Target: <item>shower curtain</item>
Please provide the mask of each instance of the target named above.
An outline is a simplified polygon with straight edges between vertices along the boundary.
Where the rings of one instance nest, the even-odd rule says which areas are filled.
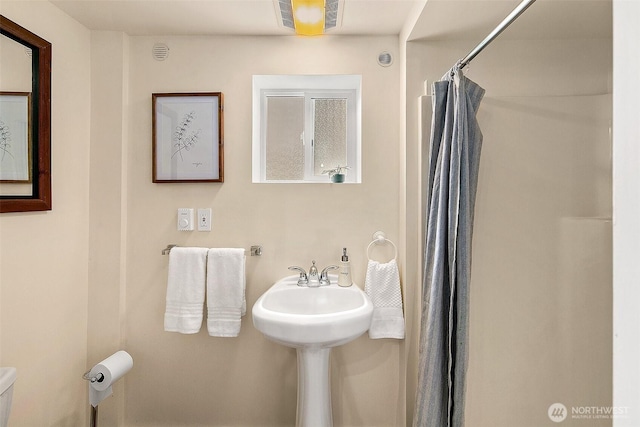
[[[468,318],[472,228],[482,137],[476,118],[476,113],[485,90],[464,76],[457,64],[443,79],[433,84],[432,101],[433,108],[428,177],[427,226],[424,259],[423,294],[418,366],[419,371],[414,427],[462,427],[464,423],[465,381],[468,353]]]

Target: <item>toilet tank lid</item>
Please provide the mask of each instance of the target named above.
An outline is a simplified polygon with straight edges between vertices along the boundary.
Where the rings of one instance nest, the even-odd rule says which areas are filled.
[[[16,368],[12,367],[2,367],[0,370],[0,394],[3,394],[7,389],[13,385],[15,381],[17,376],[17,372]]]

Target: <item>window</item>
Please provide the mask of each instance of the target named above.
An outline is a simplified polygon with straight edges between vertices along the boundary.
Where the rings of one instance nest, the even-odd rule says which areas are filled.
[[[345,182],[361,183],[360,136],[360,76],[254,76],[253,101],[253,182],[283,183],[298,182],[330,182],[328,175],[324,172],[337,166],[349,166]]]

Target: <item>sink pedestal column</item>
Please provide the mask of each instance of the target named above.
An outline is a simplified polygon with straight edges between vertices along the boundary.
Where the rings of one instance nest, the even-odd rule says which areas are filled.
[[[329,359],[331,348],[311,347],[297,348],[298,375],[297,408],[296,427],[313,427],[322,426],[329,427],[333,426],[329,374]]]

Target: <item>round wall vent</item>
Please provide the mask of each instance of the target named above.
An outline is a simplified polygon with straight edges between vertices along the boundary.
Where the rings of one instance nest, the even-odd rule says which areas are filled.
[[[378,56],[378,61],[379,65],[385,67],[389,66],[393,63],[393,59],[392,54],[386,51],[382,51]]]
[[[169,52],[169,48],[166,44],[162,43],[155,43],[152,49],[152,55],[155,60],[159,61],[163,61],[168,58]]]

